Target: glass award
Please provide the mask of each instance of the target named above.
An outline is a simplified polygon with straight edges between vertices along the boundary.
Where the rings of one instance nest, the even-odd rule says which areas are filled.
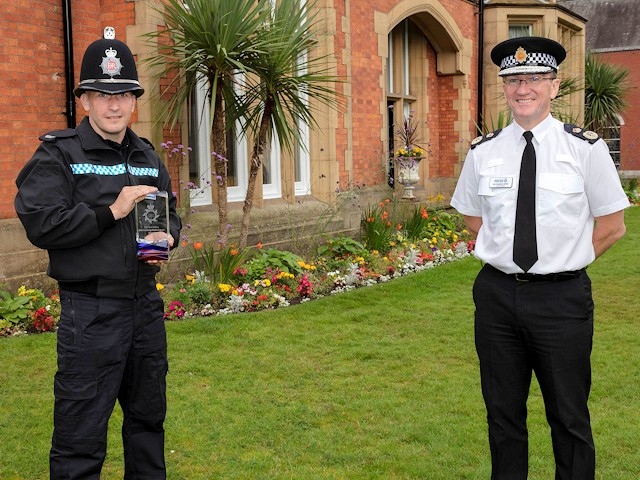
[[[142,261],[155,260],[168,260],[170,248],[167,237],[169,233],[169,204],[168,193],[164,191],[160,191],[146,195],[144,199],[136,204],[135,208],[137,255],[138,259]]]

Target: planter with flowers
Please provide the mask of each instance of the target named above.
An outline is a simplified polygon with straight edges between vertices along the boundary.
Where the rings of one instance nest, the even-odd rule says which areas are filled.
[[[424,150],[419,147],[410,147],[408,148],[400,148],[395,153],[395,160],[397,168],[397,177],[398,181],[404,188],[402,199],[411,200],[417,199],[414,194],[415,184],[420,181],[419,170],[419,165],[425,154]]]
[[[407,200],[415,200],[414,189],[414,185],[420,181],[419,170],[420,161],[426,157],[426,150],[419,145],[417,123],[411,114],[405,117],[400,128],[395,133],[400,142],[400,147],[394,153],[397,175],[397,180],[404,188],[403,193],[401,198]]]

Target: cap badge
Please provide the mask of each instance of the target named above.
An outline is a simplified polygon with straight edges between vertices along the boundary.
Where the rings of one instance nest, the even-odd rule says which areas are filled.
[[[514,56],[516,61],[520,64],[524,63],[527,59],[528,55],[526,51],[523,47],[519,47],[516,51]]]
[[[113,78],[116,75],[120,75],[121,70],[123,67],[121,63],[119,58],[116,57],[117,51],[111,47],[105,51],[106,57],[103,57],[101,65],[102,69],[102,73],[108,75]]]

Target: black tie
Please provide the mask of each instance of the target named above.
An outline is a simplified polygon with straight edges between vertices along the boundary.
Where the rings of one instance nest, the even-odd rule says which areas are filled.
[[[531,268],[538,258],[536,236],[535,201],[536,177],[536,159],[535,150],[532,143],[533,133],[526,130],[523,134],[527,143],[524,150],[521,165],[516,215],[513,257],[515,263],[526,272]]]

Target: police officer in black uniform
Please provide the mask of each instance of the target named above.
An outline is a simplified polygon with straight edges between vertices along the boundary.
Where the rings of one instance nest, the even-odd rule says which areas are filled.
[[[171,247],[179,236],[181,226],[168,172],[149,142],[139,137],[128,126],[138,98],[144,91],[139,82],[134,57],[126,44],[113,38],[103,38],[89,45],[83,58],[79,83],[75,91],[88,115],[78,127],[49,133],[40,138],[42,143],[18,176],[15,208],[30,241],[49,253],[48,275],[58,281],[62,309],[57,338],[58,368],[54,381],[54,427],[50,457],[50,476],[52,480],[99,479],[106,452],[108,422],[117,398],[123,412],[122,436],[124,449],[125,479],[165,479],[164,428],[166,399],[167,350],[162,301],[155,286],[159,260],[138,261],[135,225],[132,212],[137,202],[157,191],[169,192],[170,233],[163,235]]]

